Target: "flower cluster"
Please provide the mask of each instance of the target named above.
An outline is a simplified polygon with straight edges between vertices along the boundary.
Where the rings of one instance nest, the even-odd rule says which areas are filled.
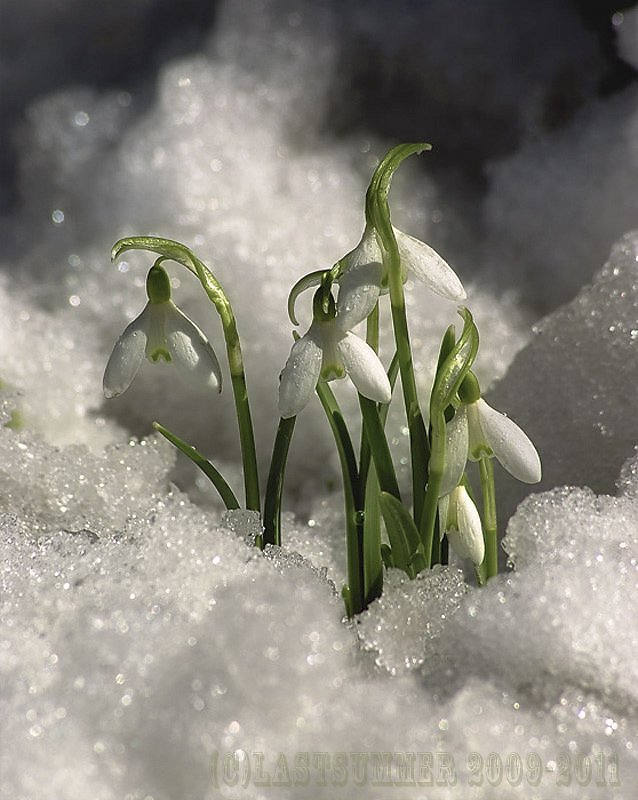
[[[212,271],[188,248],[173,240],[142,236],[120,240],[113,249],[113,258],[130,249],[148,250],[160,256],[147,275],[148,304],[117,340],[104,374],[104,394],[115,398],[129,387],[145,358],[173,364],[183,378],[221,392],[222,378],[218,359],[203,332],[172,303],[169,278],[161,263],[171,259],[195,275],[219,316],[224,335],[238,424],[243,470],[246,509],[262,513],[263,533],[256,537],[256,546],[281,545],[281,507],[285,468],[296,419],[317,392],[336,443],[343,480],[347,581],[341,591],[350,618],[368,606],[382,592],[384,568],[399,567],[411,578],[435,565],[448,563],[446,540],[458,557],[473,562],[479,584],[498,574],[498,543],[493,458],[515,478],[531,485],[541,479],[541,461],[531,441],[515,423],[485,402],[472,369],[479,347],[479,332],[468,308],[458,307],[464,328],[457,339],[453,324],[444,333],[429,404],[429,425],[419,397],[405,303],[405,285],[410,275],[424,283],[429,290],[458,305],[467,296],[460,280],[443,258],[429,245],[395,228],[391,223],[388,197],[393,173],[408,156],[429,150],[429,145],[417,142],[400,145],[389,151],[376,168],[366,194],[364,231],[356,247],[329,269],[318,270],[301,278],[290,291],[287,314],[296,326],[295,303],[301,293],[313,287],[312,322],[303,336],[297,336],[280,376],[278,407],[280,416],[262,507],[257,455],[240,340],[230,301]],[[400,377],[410,449],[411,493],[400,487],[384,428],[394,382]],[[155,428],[198,466],[213,483],[227,508],[239,508],[241,503],[220,472],[201,453],[157,422]],[[348,376],[358,391],[362,420],[360,449],[358,459],[344,414],[326,382]],[[378,353],[380,316],[385,294],[389,296],[395,352],[387,371]],[[467,462],[478,462],[483,504],[480,514],[472,498]],[[366,320],[366,341],[353,331]]]
[[[313,322],[306,334],[295,342],[281,376],[279,394],[279,411],[283,418],[293,417],[306,406],[320,379],[328,381],[348,375],[362,396],[386,404],[391,400],[391,389],[384,367],[373,349],[350,331],[368,317],[377,303],[380,295],[387,292],[387,277],[384,272],[382,248],[375,230],[367,225],[359,244],[342,259],[343,269],[337,280],[339,290],[336,302],[330,295],[330,302],[335,309],[331,315],[323,314],[320,307],[321,294],[316,295]],[[459,279],[443,258],[427,244],[394,228],[404,276],[413,275],[434,292],[452,301],[460,301],[467,296]]]

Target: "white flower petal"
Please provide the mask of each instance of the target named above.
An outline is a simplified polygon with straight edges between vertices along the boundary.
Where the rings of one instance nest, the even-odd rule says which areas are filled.
[[[481,398],[476,403],[482,430],[486,440],[498,461],[512,476],[525,483],[536,483],[541,480],[542,472],[540,458],[532,442],[517,424],[503,414],[492,408]]]
[[[138,371],[144,357],[147,340],[148,314],[148,303],[141,314],[129,324],[116,343],[107,364],[103,379],[103,391],[106,398],[113,398],[123,393],[130,385]]]
[[[383,270],[381,251],[377,242],[375,234],[371,231],[366,230],[359,245],[348,256],[348,264],[345,271],[339,280],[339,293],[337,303],[337,314],[336,321],[341,330],[349,330],[367,318],[375,306],[379,296]]]
[[[316,387],[320,374],[323,356],[316,328],[313,324],[307,333],[293,345],[288,359],[280,376],[279,397],[279,413],[282,418],[289,418],[297,415],[306,405],[310,399]]]
[[[467,460],[469,436],[466,406],[462,405],[456,412],[454,417],[446,426],[446,465],[439,493],[440,497],[449,494],[459,483],[465,470]]]
[[[193,381],[220,392],[222,384],[222,378],[220,366],[212,347],[204,334],[191,320],[172,304],[167,303],[164,312],[164,334],[169,353],[173,363],[182,377],[188,382]]]
[[[425,243],[394,228],[401,259],[410,272],[427,285],[430,290],[450,300],[457,302],[466,299],[466,293],[461,282],[456,274],[443,258],[432,248]]]
[[[458,487],[454,492],[452,503],[456,502],[456,512],[458,529],[448,531],[447,533],[450,544],[459,557],[469,559],[477,566],[481,564],[484,558],[485,552],[484,540],[480,516],[477,509],[464,487]]]
[[[391,387],[385,370],[381,361],[373,349],[364,341],[352,333],[348,333],[338,342],[337,347],[347,372],[358,391],[364,396],[377,402],[388,403],[391,399]]]

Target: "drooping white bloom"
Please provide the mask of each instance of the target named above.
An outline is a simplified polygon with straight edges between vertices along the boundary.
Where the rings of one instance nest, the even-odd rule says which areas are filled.
[[[508,417],[489,406],[481,397],[480,398],[467,406],[468,433],[469,437],[468,458],[476,461],[485,456],[494,456],[504,468],[515,478],[525,483],[536,483],[541,480],[542,472],[540,457],[532,442],[520,427]]]
[[[425,284],[433,292],[447,299],[457,302],[466,299],[466,293],[457,275],[447,263],[435,250],[425,243],[393,227],[405,280],[410,274]],[[387,288],[381,288],[384,281],[382,252],[377,235],[372,227],[366,227],[361,240],[355,249],[347,255],[343,274],[339,280],[340,287],[346,282],[358,280],[364,286],[376,286],[376,295],[387,292]],[[363,290],[364,297],[373,294],[373,290]],[[375,297],[370,310],[374,307]]]
[[[315,318],[306,334],[295,342],[280,377],[279,398],[279,413],[282,418],[289,418],[297,415],[309,401],[319,380],[333,380],[348,375],[361,395],[376,401],[386,403],[391,400],[391,387],[384,367],[374,350],[365,342],[349,330],[368,316],[376,301],[369,307],[369,295],[365,289],[366,284],[353,280],[340,287],[335,316],[324,320]]]
[[[514,477],[522,482],[531,484],[539,482],[542,476],[542,469],[539,455],[531,441],[518,425],[506,416],[490,406],[480,397],[474,402],[463,404],[456,410],[454,418],[446,426],[446,464],[441,484],[440,495],[448,494],[459,482],[465,469],[467,459],[477,461],[484,457],[495,457],[503,467]]]
[[[195,381],[219,392],[222,384],[221,370],[216,356],[204,333],[169,300],[162,302],[149,301],[139,316],[129,324],[117,341],[107,364],[103,380],[103,390],[106,398],[113,398],[123,393],[130,386],[142,363],[144,356],[154,363],[162,359],[175,365],[180,375],[188,382]]]
[[[441,539],[446,533],[450,544],[459,557],[469,559],[477,566],[481,564],[485,555],[485,547],[481,519],[477,509],[464,486],[457,486],[451,493],[441,498],[439,502],[439,520]]]

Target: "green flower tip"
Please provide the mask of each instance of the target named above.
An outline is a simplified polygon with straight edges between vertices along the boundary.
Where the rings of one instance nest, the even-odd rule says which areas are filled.
[[[466,404],[474,403],[481,398],[480,386],[474,373],[470,370],[466,375],[459,388],[459,397],[462,402]]]
[[[158,304],[164,303],[170,300],[171,295],[170,280],[167,272],[160,264],[161,258],[151,268],[147,276],[146,285],[147,295],[151,303]]]

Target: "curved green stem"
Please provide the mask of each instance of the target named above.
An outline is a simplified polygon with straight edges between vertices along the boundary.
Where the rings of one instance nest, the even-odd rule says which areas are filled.
[[[479,462],[480,479],[483,498],[483,524],[485,540],[485,557],[482,566],[486,580],[498,574],[498,556],[497,523],[493,464],[491,458],[483,457]]]
[[[421,517],[422,504],[428,466],[429,446],[426,429],[418,398],[405,305],[402,270],[397,242],[391,223],[388,196],[393,173],[403,159],[414,153],[419,153],[431,147],[423,142],[398,146],[390,151],[377,169],[371,181],[366,200],[366,217],[374,226],[381,240],[384,260],[387,270],[394,335],[398,355],[405,409],[410,439],[414,520],[418,523]]]
[[[189,445],[158,422],[154,422],[152,427],[163,436],[192,461],[209,479],[213,483],[226,507],[229,510],[239,509],[240,505],[234,493],[219,471],[200,453],[193,446]]]
[[[264,527],[263,544],[281,545],[281,503],[286,465],[288,452],[294,429],[296,417],[286,418],[281,418],[275,440],[265,495],[263,522]]]
[[[146,250],[176,261],[197,276],[208,297],[215,307],[220,317],[224,334],[239,430],[243,466],[246,504],[247,509],[260,511],[259,483],[255,443],[240,341],[232,307],[222,287],[208,267],[193,254],[187,247],[176,241],[164,238],[139,236],[121,239],[113,247],[111,255],[113,261],[127,250],[134,249]]]

